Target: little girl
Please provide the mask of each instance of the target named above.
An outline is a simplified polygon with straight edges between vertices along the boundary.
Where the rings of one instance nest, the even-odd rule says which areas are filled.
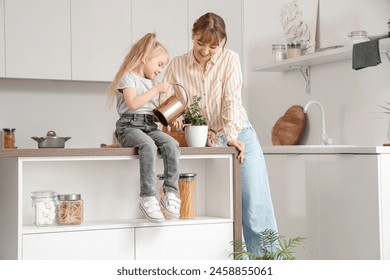
[[[117,108],[120,118],[117,122],[115,133],[122,147],[138,147],[140,166],[140,208],[148,220],[154,222],[160,222],[165,219],[156,196],[156,175],[154,170],[158,148],[163,159],[164,169],[164,181],[163,188],[164,194],[160,201],[161,205],[168,216],[175,219],[179,218],[180,212],[180,199],[177,198],[178,186],[180,149],[177,141],[167,134],[159,130],[154,120],[153,110],[157,105],[157,96],[168,91],[170,84],[166,82],[156,83],[155,79],[168,62],[169,57],[166,49],[157,41],[155,33],[148,33],[133,46],[123,62],[110,87],[109,93],[111,98],[117,98]]]

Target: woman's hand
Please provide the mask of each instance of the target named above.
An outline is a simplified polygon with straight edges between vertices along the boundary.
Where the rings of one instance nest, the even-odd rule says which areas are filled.
[[[236,140],[229,140],[227,143],[228,146],[235,147],[239,152],[238,156],[236,157],[238,158],[240,163],[243,163],[244,159],[245,144],[243,142]]]
[[[177,119],[171,123],[170,126],[175,128],[176,129],[182,129],[184,126],[183,122],[180,120]]]

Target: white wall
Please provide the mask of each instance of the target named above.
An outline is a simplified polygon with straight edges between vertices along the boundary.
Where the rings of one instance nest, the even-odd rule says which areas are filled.
[[[245,93],[244,97],[251,120],[257,131],[263,146],[272,145],[271,136],[272,128],[279,117],[283,115],[289,107],[296,104],[304,106],[309,100],[318,100],[325,107],[327,134],[334,140],[334,144],[367,145],[381,145],[386,142],[388,118],[381,111],[378,105],[384,105],[385,101],[390,101],[390,64],[386,56],[382,55],[382,64],[376,67],[372,67],[357,71],[352,69],[352,60],[312,67],[311,95],[306,95],[304,79],[299,71],[283,73],[253,72],[251,68],[271,62],[271,45],[283,41],[283,31],[279,23],[279,8],[287,0],[264,1],[244,0],[244,35]],[[348,32],[355,30],[365,30],[372,35],[386,34],[390,8],[390,0],[319,0],[319,15],[317,23],[317,41],[320,48],[340,44],[345,45],[349,44]],[[308,126],[305,132],[303,143],[312,144],[320,144],[321,129],[320,110],[315,106],[308,110]]]
[[[251,0],[244,0],[244,20],[242,52],[243,68],[245,80],[243,99],[251,119],[257,131],[263,146],[272,145],[271,138],[272,127],[278,118],[291,106],[296,104],[303,105],[310,100],[318,100],[324,105],[326,113],[327,132],[336,144],[381,145],[387,141],[386,137],[388,118],[380,113],[379,105],[383,105],[385,101],[390,101],[390,63],[384,55],[379,66],[356,71],[351,69],[351,61],[346,61],[312,67],[312,95],[306,95],[303,77],[298,71],[282,73],[253,72],[251,68],[271,61],[271,45],[284,39],[279,22],[279,9],[284,0],[265,1]],[[109,83],[6,79],[0,79],[0,127],[15,127],[18,148],[33,148],[38,146],[30,136],[44,136],[48,130],[55,130],[59,136],[69,136],[73,138],[67,142],[66,147],[97,147],[102,143],[111,143],[115,122],[117,117],[114,106],[110,110],[106,105],[106,89]],[[349,44],[348,33],[353,30],[365,30],[374,35],[386,33],[390,7],[390,0],[319,0],[319,16],[317,26],[319,47],[324,47],[337,44]],[[320,144],[320,111],[314,106],[308,113],[308,125],[303,142],[310,144]]]
[[[100,83],[65,81],[9,79],[0,79],[0,128],[9,127],[16,128],[16,145],[20,148],[38,148],[37,142],[30,137],[35,136],[45,136],[49,130],[53,130],[61,137],[73,137],[65,143],[65,147],[99,147],[101,143],[111,144],[113,140],[113,134],[117,117],[115,106],[109,108],[106,103],[107,99],[106,89],[109,83]]]

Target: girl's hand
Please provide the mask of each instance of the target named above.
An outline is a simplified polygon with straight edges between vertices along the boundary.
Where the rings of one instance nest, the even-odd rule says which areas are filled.
[[[239,153],[237,157],[238,158],[240,163],[243,163],[244,159],[245,144],[243,142],[236,140],[230,140],[227,142],[228,146],[232,146],[237,148],[236,149],[240,152]]]
[[[163,82],[157,85],[156,86],[158,90],[159,93],[164,93],[168,92],[171,86],[171,84],[167,82]]]

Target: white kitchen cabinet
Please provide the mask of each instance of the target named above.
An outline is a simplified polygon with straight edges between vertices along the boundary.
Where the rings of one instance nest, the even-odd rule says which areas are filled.
[[[282,148],[284,154],[280,154],[277,147],[265,149],[265,155],[276,216],[280,233],[289,238],[297,236],[302,236],[306,238],[305,249],[297,250],[297,259],[390,259],[390,177],[387,171],[390,167],[390,151],[380,147],[369,149],[350,148],[351,152],[333,153],[326,152],[314,154],[302,148],[302,153],[294,151],[290,153]]]
[[[139,162],[136,150],[131,148],[103,149],[28,149],[0,150],[0,203],[7,211],[0,211],[0,259],[196,259],[229,259],[233,249],[230,241],[241,239],[241,199],[239,169],[234,148],[181,148],[180,173],[196,173],[196,193],[195,197],[196,219],[167,220],[159,224],[148,222],[144,217],[138,206],[139,196]],[[80,193],[84,202],[84,221],[81,225],[37,227],[33,225],[31,192],[50,189],[59,194]],[[162,173],[163,164],[160,158],[156,166],[157,173]]]
[[[4,12],[4,0],[0,0],[0,77],[5,77],[5,39]]]
[[[103,81],[112,81],[122,62],[130,49],[132,41],[131,23],[132,19],[131,12],[131,0],[115,0],[111,1],[99,0],[93,0],[75,1],[71,1],[72,47],[72,80]]]
[[[134,229],[128,228],[122,229],[112,229],[88,231],[79,230],[66,232],[60,232],[23,234],[22,239],[22,259],[27,260],[42,260],[83,259],[122,259],[133,260],[135,252],[134,243]]]
[[[241,44],[243,31],[242,32],[243,25],[242,27],[243,22],[242,17],[243,12],[242,1],[232,0],[224,0],[223,2],[219,0],[189,0],[189,6],[188,27],[190,31],[189,36],[189,48],[192,48],[191,30],[196,19],[208,12],[212,12],[218,14],[224,19],[226,27],[228,41],[226,46],[231,49],[238,53],[241,58],[242,56],[242,48]]]
[[[187,25],[188,15],[188,5],[187,1],[179,0],[166,0],[162,1],[156,0],[132,0],[132,24],[133,44],[147,33],[151,33],[155,32],[157,36],[157,40],[167,48],[170,58],[186,53],[189,49],[187,48],[188,44],[188,35],[190,31]]]
[[[70,20],[70,0],[5,0],[5,37],[6,59],[6,77],[11,78],[33,78],[71,80],[71,43]]]
[[[305,249],[299,248],[295,250],[297,259],[319,259],[319,222],[318,224],[319,211],[318,207],[319,203],[318,192],[319,192],[318,179],[318,156],[314,155],[307,155],[303,156],[298,154],[284,155],[270,155],[266,154],[265,157],[269,176],[271,192],[276,219],[280,235],[290,238],[298,236],[305,237]]]

